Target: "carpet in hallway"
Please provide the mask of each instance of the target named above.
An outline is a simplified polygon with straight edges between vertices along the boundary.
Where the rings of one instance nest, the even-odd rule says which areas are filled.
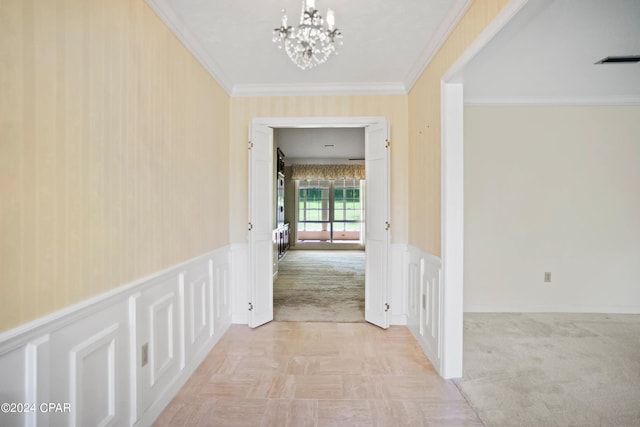
[[[280,260],[277,278],[274,283],[274,321],[341,322],[359,322],[364,321],[365,273],[365,251],[341,251],[291,250]]]

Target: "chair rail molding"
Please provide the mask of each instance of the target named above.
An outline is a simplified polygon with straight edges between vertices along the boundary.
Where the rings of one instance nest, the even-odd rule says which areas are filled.
[[[32,406],[36,411],[0,412],[0,426],[109,425],[150,426],[225,332],[231,323],[231,249],[227,246],[202,255],[0,334],[0,376],[3,380],[0,390],[1,401]],[[40,410],[40,405],[59,404],[57,411]]]

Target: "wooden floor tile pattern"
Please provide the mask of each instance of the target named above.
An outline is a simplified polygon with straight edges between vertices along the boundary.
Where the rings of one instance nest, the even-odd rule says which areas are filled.
[[[157,420],[154,426],[257,426],[310,426],[482,426],[481,422],[452,382],[439,377],[406,327],[391,327],[386,331],[365,323],[310,323],[274,322],[254,330],[240,324],[232,326]]]

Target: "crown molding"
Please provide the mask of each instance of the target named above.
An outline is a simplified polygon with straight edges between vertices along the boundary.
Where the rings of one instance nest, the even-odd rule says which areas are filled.
[[[422,52],[407,75],[404,81],[405,89],[409,92],[428,65],[443,45],[471,5],[474,0],[457,0],[450,8],[431,38],[427,46]]]
[[[232,91],[232,84],[203,46],[187,27],[179,16],[176,14],[165,0],[145,0],[145,2],[158,16],[167,26],[176,37],[223,89],[229,96]]]
[[[463,101],[465,106],[640,106],[640,96],[632,96],[628,97],[595,97],[573,98],[566,97],[540,98],[523,97],[519,98],[467,98]]]
[[[235,85],[230,95],[234,97],[282,96],[338,96],[361,95],[407,95],[406,88],[402,82],[395,83],[341,83],[319,84],[273,84]]]

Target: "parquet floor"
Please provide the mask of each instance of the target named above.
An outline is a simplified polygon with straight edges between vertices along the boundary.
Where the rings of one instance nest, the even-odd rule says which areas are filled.
[[[439,377],[406,327],[392,327],[386,331],[366,323],[310,323],[274,322],[255,329],[239,324],[232,326],[157,420],[154,426],[311,426],[482,426],[481,422],[453,383]]]

